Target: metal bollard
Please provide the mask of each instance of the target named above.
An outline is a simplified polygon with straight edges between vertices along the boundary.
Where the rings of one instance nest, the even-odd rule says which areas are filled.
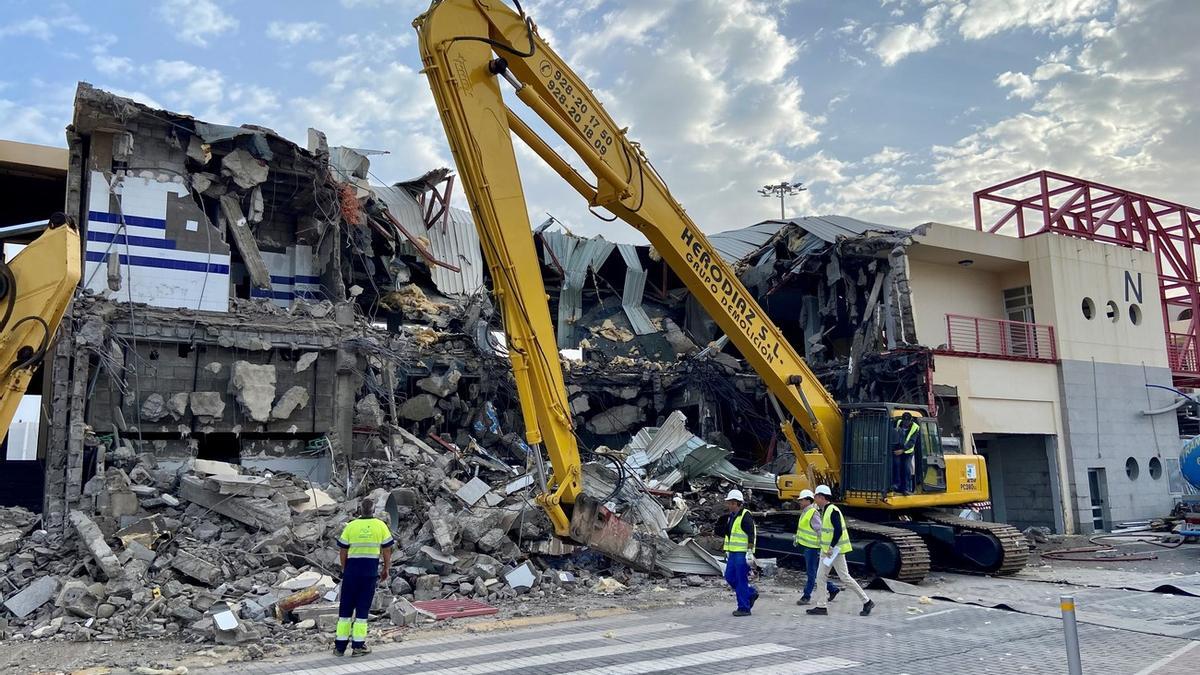
[[[1060,600],[1060,607],[1063,621],[1068,663],[1068,671],[1070,675],[1082,675],[1082,670],[1077,625],[1076,621],[1074,597],[1070,595],[1061,595]]]

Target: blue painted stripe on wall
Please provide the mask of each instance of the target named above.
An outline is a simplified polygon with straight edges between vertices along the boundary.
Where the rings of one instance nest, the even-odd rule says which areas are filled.
[[[205,272],[220,274],[228,274],[230,269],[228,265],[214,264],[208,264],[201,262],[175,260],[167,258],[158,258],[142,256],[127,256],[122,253],[119,257],[120,264],[126,265],[131,264],[135,266],[188,271]],[[86,254],[86,261],[101,263],[107,262],[108,253],[89,251]]]
[[[88,241],[109,242],[122,245],[127,243],[132,246],[141,246],[166,249],[176,249],[176,243],[174,240],[162,239],[157,239],[132,235],[120,235],[90,230],[86,233]]]
[[[125,224],[135,226],[161,229],[166,230],[166,220],[139,216],[125,215],[123,218]],[[96,211],[89,211],[87,219],[103,222],[118,224],[122,222],[122,215]]]

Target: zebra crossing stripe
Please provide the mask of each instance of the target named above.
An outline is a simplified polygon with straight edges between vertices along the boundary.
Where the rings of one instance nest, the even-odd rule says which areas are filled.
[[[645,635],[688,628],[685,624],[666,622],[660,623],[619,628],[603,631],[592,630],[564,635],[550,636],[457,648],[447,648],[434,653],[416,653],[404,654],[382,659],[372,658],[347,664],[314,664],[307,669],[288,671],[288,675],[323,675],[329,673],[363,673],[385,668],[411,667],[453,660],[475,658],[488,658],[509,652],[608,639],[627,639]],[[548,655],[550,662],[575,660],[577,653],[591,651],[585,649]],[[701,641],[694,635],[655,640],[655,644],[669,644],[675,642],[686,644]],[[477,666],[467,665],[457,667],[445,672],[462,673],[474,673]],[[703,640],[731,637],[725,633],[703,633]],[[632,644],[623,642],[618,644],[623,650]],[[392,651],[378,650],[377,654],[386,654]],[[425,644],[414,644],[415,648]],[[468,646],[472,641],[465,641]]]
[[[718,632],[705,632],[657,639],[641,642],[620,642],[599,647],[567,650],[552,653],[495,660],[488,658],[498,652],[510,650],[508,645],[503,644],[467,650],[458,650],[421,657],[404,656],[334,667],[328,670],[317,670],[312,673],[335,673],[348,675],[365,672],[389,672],[396,668],[410,669],[434,661],[454,660],[478,656],[477,663],[457,665],[443,669],[421,670],[410,670],[411,675],[486,675],[492,673],[592,659],[649,651],[668,649],[735,638],[733,634]],[[576,641],[596,639],[594,635],[575,635]]]
[[[821,657],[792,663],[762,667],[754,667],[730,672],[723,675],[808,675],[830,671],[862,666],[862,663],[847,660],[835,657]]]
[[[638,675],[691,666],[697,666],[738,659],[748,659],[790,651],[795,651],[795,648],[779,644],[767,643],[762,644],[743,646],[671,657],[646,660],[623,664],[618,664],[569,672],[562,675]],[[757,668],[753,672],[761,672]]]

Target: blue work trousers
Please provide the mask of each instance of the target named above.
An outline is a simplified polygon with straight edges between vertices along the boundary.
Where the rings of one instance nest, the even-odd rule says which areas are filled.
[[[803,598],[811,598],[814,590],[819,569],[820,559],[820,550],[815,548],[804,547],[804,555],[807,579],[803,594]],[[833,583],[827,581],[826,585],[827,591],[831,593],[838,589]]]
[[[339,602],[339,619],[352,619],[365,622],[368,618],[378,580],[378,571],[370,574],[360,572],[351,572],[344,575],[341,585],[341,592]],[[336,648],[340,651],[344,651],[348,641],[340,638],[336,642]],[[352,645],[356,648],[361,648],[365,646],[365,639],[360,641],[356,639]]]
[[[749,582],[750,569],[747,560],[747,552],[727,552],[725,579],[734,592],[737,600],[737,609],[743,611],[750,611],[753,597],[757,595],[757,591]]]

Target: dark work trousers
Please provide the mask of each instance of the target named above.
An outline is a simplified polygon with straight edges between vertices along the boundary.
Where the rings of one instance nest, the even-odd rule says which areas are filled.
[[[734,590],[736,598],[738,610],[749,612],[758,593],[754,587],[749,584],[750,569],[747,559],[747,552],[727,552],[727,558],[725,574],[725,578],[730,587]]]
[[[378,579],[378,571],[376,570],[369,574],[364,571],[347,571],[342,580],[339,607],[339,621],[344,621],[352,619],[356,622],[361,622],[363,629],[354,634],[353,647],[358,648],[365,646],[365,628]],[[340,651],[344,651],[349,640],[339,634],[335,647]]]
[[[819,569],[820,554],[819,549],[815,548],[804,547],[804,555],[807,579],[802,598],[811,599]],[[831,593],[839,589],[831,582],[827,582],[826,586],[828,591]]]
[[[906,494],[910,494],[914,491],[913,480],[913,463],[915,454],[905,454],[893,454],[893,489]]]

